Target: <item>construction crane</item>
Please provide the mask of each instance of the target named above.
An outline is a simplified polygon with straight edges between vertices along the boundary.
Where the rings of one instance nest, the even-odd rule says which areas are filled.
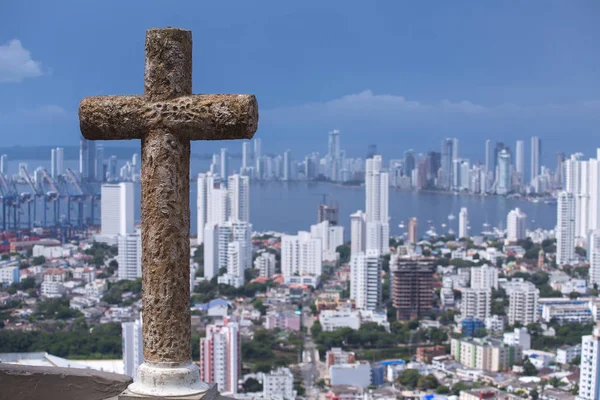
[[[71,225],[71,201],[75,201],[78,205],[77,226],[78,229],[84,229],[84,201],[87,197],[80,185],[74,173],[70,168],[66,168],[67,176],[73,185],[76,189],[78,194],[74,195],[68,195],[67,222]]]
[[[2,174],[0,174],[0,186],[2,194],[2,226],[4,231],[10,228],[9,218],[12,209],[13,215],[13,226],[16,230],[18,226],[18,218],[19,214],[18,210],[20,205],[19,202],[19,197],[16,190],[9,185]]]
[[[59,192],[53,180],[50,176],[44,167],[41,171],[43,181],[46,181],[52,190],[47,192],[44,194],[45,202],[49,202],[53,203],[54,213],[54,227],[57,227],[58,223],[58,218],[60,210],[60,203]],[[47,208],[45,205],[44,210],[44,227],[48,226],[47,225]]]
[[[26,193],[21,193],[21,201],[28,203],[28,227],[32,228],[35,223],[36,219],[37,209],[36,198],[40,197],[44,197],[42,192],[36,187],[31,178],[25,166],[21,164],[20,171],[25,181],[32,190],[32,194]],[[33,220],[32,217],[32,205],[33,207]],[[44,206],[45,208],[45,201]]]

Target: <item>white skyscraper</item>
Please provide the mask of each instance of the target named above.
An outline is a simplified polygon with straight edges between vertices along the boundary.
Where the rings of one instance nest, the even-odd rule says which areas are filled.
[[[2,154],[0,157],[0,174],[4,176],[7,174],[8,170],[8,158],[7,154]]]
[[[51,157],[50,174],[52,178],[52,179],[56,179],[57,175],[56,166],[56,149],[52,148],[54,149],[51,149]]]
[[[526,215],[518,208],[510,211],[507,216],[507,239],[510,241],[514,241],[521,240],[526,238]]]
[[[292,169],[291,150],[287,150],[284,152],[283,159],[283,173],[282,178],[284,181],[288,181],[292,179]]]
[[[200,339],[200,379],[205,382],[213,382],[218,384],[218,390],[222,393],[237,393],[238,386],[238,382],[241,377],[241,346],[239,328],[238,324],[226,321],[226,325],[207,325],[205,337]]]
[[[337,261],[336,251],[337,247],[344,244],[344,227],[340,225],[331,225],[329,221],[326,220],[311,226],[311,236],[314,238],[318,238],[322,240],[323,261]]]
[[[137,379],[137,368],[144,362],[143,351],[142,322],[141,317],[134,322],[126,322],[122,323],[122,341],[124,372],[124,374],[129,376],[135,380]]]
[[[471,278],[470,287],[474,289],[498,289],[498,269],[492,266],[486,264],[479,267],[474,267],[470,268],[471,274]]]
[[[366,214],[359,210],[355,213],[350,215],[351,227],[351,255],[358,254],[366,250]]]
[[[350,298],[355,300],[356,308],[367,310],[376,310],[380,308],[382,299],[382,280],[381,276],[382,266],[381,258],[377,249],[371,249],[358,254],[352,255],[350,263],[351,272],[350,287]]]
[[[218,275],[219,269],[219,251],[218,228],[218,224],[206,224],[203,231],[204,249],[204,277],[209,280]]]
[[[252,226],[248,222],[231,219],[224,223],[216,225],[216,232],[211,230],[212,224],[208,224],[205,230],[205,277],[208,269],[213,274],[218,272],[222,268],[227,268],[227,275],[220,277],[219,282],[238,287],[244,284],[244,271],[252,267],[252,247],[251,238]],[[216,249],[213,240],[217,240]],[[238,244],[230,245],[237,242]]]
[[[469,225],[468,216],[468,212],[467,208],[464,207],[460,209],[459,216],[459,230],[458,239],[468,237],[468,223]]]
[[[56,162],[56,175],[58,176],[63,175],[65,171],[64,166],[64,148],[60,147],[56,148],[55,158]]]
[[[507,149],[502,149],[498,155],[497,166],[498,172],[496,182],[496,193],[500,195],[507,194],[510,190],[510,154],[505,150]]]
[[[96,157],[95,176],[96,180],[102,182],[105,180],[104,163],[104,152],[103,145],[99,143],[96,147]]]
[[[582,337],[579,390],[577,399],[586,400],[596,400],[600,398],[600,370],[599,366],[600,356],[600,322],[594,327],[592,335],[587,335]]]
[[[138,230],[138,232],[118,236],[118,253],[117,257],[118,265],[118,278],[121,280],[134,280],[142,277],[142,247],[141,234]]]
[[[575,199],[573,194],[565,191],[563,191],[558,194],[557,205],[557,222],[556,231],[557,243],[556,260],[557,264],[562,265],[570,263],[574,259],[575,236]]]
[[[101,231],[103,235],[125,235],[134,232],[134,213],[133,184],[130,182],[124,182],[117,184],[104,184],[101,188]]]
[[[229,175],[229,164],[228,153],[227,148],[221,148],[220,153],[220,170],[219,174],[222,180],[226,180]]]
[[[250,147],[251,143],[250,141],[246,141],[242,143],[242,164],[240,172],[241,173],[248,169],[250,167],[251,155],[250,153],[251,151]]]
[[[509,307],[508,316],[509,324],[513,326],[515,322],[520,322],[523,326],[527,326],[528,324],[537,322],[538,318],[538,306],[539,290],[534,285],[529,282],[525,282],[520,287],[508,293],[509,299]]]
[[[588,251],[587,251],[590,267],[589,271],[590,281],[591,285],[596,284],[600,287],[600,230],[594,230],[590,232],[588,244]]]
[[[282,273],[287,282],[292,275],[305,275],[320,276],[322,272],[322,240],[319,238],[313,238],[309,232],[301,231],[296,235],[283,235],[281,243],[281,263]]]
[[[524,181],[524,169],[525,159],[524,140],[517,140],[516,143],[515,169],[519,177],[520,182],[523,183]]]
[[[260,276],[267,278],[271,278],[275,274],[276,266],[276,258],[274,254],[264,251],[259,254],[256,258],[254,262],[254,268],[258,270]]]
[[[540,170],[541,148],[541,140],[536,136],[531,137],[531,181],[533,182],[536,177],[540,174]]]
[[[197,180],[197,222],[198,244],[204,243],[204,229],[207,224],[221,224],[227,221],[229,214],[228,206],[229,200],[229,191],[223,186],[221,178],[210,172],[199,174]],[[234,190],[235,193],[240,194],[245,193],[242,200],[247,196],[248,190]],[[240,204],[238,196],[235,204]]]
[[[477,289],[467,288],[461,291],[461,318],[467,318],[471,317],[482,321],[491,316],[491,308],[492,294],[490,288],[484,289]]]
[[[366,223],[367,238],[366,243],[367,249],[374,249],[379,251],[383,255],[389,254],[389,219],[388,208],[389,202],[388,189],[389,191],[388,173],[382,171],[382,158],[379,154],[371,158],[366,160],[365,171]],[[374,241],[368,238],[375,239]]]
[[[218,282],[223,284],[227,284],[232,286],[238,288],[244,285],[244,279],[246,267],[246,264],[248,260],[246,256],[246,244],[238,241],[232,241],[227,244],[227,273],[224,275],[219,277]]]
[[[485,142],[485,171],[486,175],[491,172],[493,173],[494,171],[494,159],[493,161],[494,153],[491,139],[490,141],[488,138]]]
[[[236,174],[228,177],[228,188],[229,204],[229,217],[237,220],[249,222],[250,218],[249,214],[250,210],[249,199],[249,177]]]

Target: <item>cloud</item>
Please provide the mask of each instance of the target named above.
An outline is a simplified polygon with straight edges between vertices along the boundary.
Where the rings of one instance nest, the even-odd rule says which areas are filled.
[[[9,123],[22,123],[40,121],[46,121],[64,117],[67,116],[67,112],[60,106],[52,104],[31,108],[19,108],[13,111],[4,113],[0,113],[0,122]]]
[[[41,63],[32,59],[29,51],[22,46],[20,40],[15,39],[4,45],[0,45],[0,83],[7,82],[17,83],[29,78],[34,78],[43,75]]]

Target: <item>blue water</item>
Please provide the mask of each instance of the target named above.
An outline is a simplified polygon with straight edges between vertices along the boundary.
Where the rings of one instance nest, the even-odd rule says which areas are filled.
[[[390,227],[392,236],[405,233],[407,228],[400,228],[398,224],[405,223],[411,217],[415,217],[419,220],[418,229],[419,235],[423,235],[429,228],[427,221],[431,221],[436,226],[438,234],[445,232],[450,228],[458,232],[458,214],[462,206],[468,209],[471,236],[483,231],[483,224],[506,227],[506,215],[512,208],[519,207],[527,214],[528,228],[536,228],[553,229],[556,223],[556,206],[542,203],[533,203],[520,200],[491,196],[456,195],[443,193],[399,191],[390,188],[389,201]],[[266,231],[270,230],[291,233],[310,229],[310,225],[315,223],[317,218],[317,206],[322,200],[323,194],[327,194],[327,201],[338,203],[340,212],[340,224],[346,227],[346,237],[349,237],[349,215],[359,209],[364,210],[365,206],[364,187],[348,187],[326,183],[306,182],[266,182],[252,184],[250,192],[250,217],[254,231]],[[192,182],[190,195],[191,223],[191,231],[194,236],[197,231],[196,205],[197,189],[195,182]],[[207,169],[208,162],[204,160],[192,160],[191,172],[194,175]],[[140,221],[140,192],[138,183],[135,193],[135,220]],[[49,168],[49,162],[29,161],[28,166],[30,173],[39,165]],[[9,162],[9,173],[17,173],[17,161]],[[65,161],[65,166],[77,170],[77,161]],[[63,200],[60,214],[65,215],[66,204]],[[239,161],[233,160],[231,169],[238,168]],[[457,217],[453,221],[449,221],[447,216],[452,213]],[[38,207],[37,220],[41,220],[41,207]],[[442,230],[441,223],[449,224]],[[50,221],[51,209],[47,215]],[[86,208],[86,215],[90,211]],[[98,214],[95,221],[99,221]],[[72,210],[73,219],[75,214]]]

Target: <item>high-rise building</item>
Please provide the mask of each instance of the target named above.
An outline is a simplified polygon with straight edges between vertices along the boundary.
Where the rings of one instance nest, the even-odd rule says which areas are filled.
[[[249,194],[250,190],[249,185],[249,177],[235,174],[228,177],[228,185],[227,185],[229,201],[229,217],[230,217],[236,220],[250,222],[250,205]]]
[[[117,257],[118,265],[118,276],[119,280],[134,280],[142,277],[142,247],[141,234],[138,230],[138,232],[121,235],[118,236],[117,245],[118,243],[118,253]]]
[[[600,287],[600,230],[597,229],[590,232],[588,242],[588,246],[587,253],[590,266],[589,270],[590,284],[596,284]]]
[[[50,174],[52,178],[52,179],[56,179],[57,175],[56,166],[56,149],[54,148],[51,149],[51,153],[50,162],[51,162],[50,169]]]
[[[483,266],[470,268],[471,274],[470,283],[470,287],[474,289],[498,289],[498,269],[492,266],[485,264]]]
[[[8,171],[8,158],[7,154],[2,154],[0,157],[0,174],[4,176],[7,175]]]
[[[396,310],[398,320],[418,319],[426,315],[431,311],[433,303],[433,281],[434,267],[431,263],[397,259],[390,269],[392,276],[392,295],[393,305]]]
[[[585,400],[596,400],[600,398],[600,369],[598,365],[600,361],[600,322],[594,327],[592,335],[586,335],[582,337],[579,389],[578,399]]]
[[[324,221],[328,221],[332,225],[338,225],[339,219],[339,209],[337,204],[330,205],[321,203],[318,207],[318,211],[317,222],[320,223]]]
[[[516,151],[515,166],[515,170],[519,177],[519,182],[522,183],[524,182],[524,165],[525,161],[524,148],[524,140],[516,140]]]
[[[388,192],[389,188],[388,173],[382,170],[382,156],[376,155],[372,158],[366,160],[365,171],[366,218],[367,244],[367,249],[371,248],[379,250],[380,254],[385,255],[389,254],[389,216],[388,212],[389,200]]]
[[[452,160],[460,159],[459,158],[459,142],[458,138],[453,138],[452,141],[453,141],[452,156]]]
[[[491,316],[491,312],[492,292],[490,288],[484,289],[479,289],[467,288],[461,290],[461,318],[474,318],[482,321]]]
[[[540,173],[540,164],[542,149],[541,140],[536,136],[531,137],[531,181],[533,182]]]
[[[63,175],[65,171],[64,162],[64,148],[58,147],[56,149],[56,172],[57,176]]]
[[[226,268],[227,274],[223,277],[218,278],[220,283],[228,284],[237,287],[244,285],[244,271],[252,267],[252,249],[251,238],[252,226],[248,222],[231,219],[217,226],[217,246],[216,261],[213,255],[212,261],[208,256],[205,249],[205,267],[209,261],[218,265],[217,271],[222,268]],[[213,238],[204,237],[207,242],[212,242]],[[216,268],[212,267],[213,271]]]
[[[137,368],[144,362],[143,349],[142,324],[141,317],[140,314],[140,318],[133,322],[126,322],[122,323],[122,347],[124,370],[124,374],[129,376],[135,380],[137,379]]]
[[[254,163],[255,173],[256,179],[261,180],[264,176],[264,161],[262,157],[261,139],[258,138],[253,139],[254,145]]]
[[[287,282],[294,275],[305,276],[303,275],[320,276],[322,272],[322,240],[319,238],[313,238],[309,232],[301,231],[296,235],[283,235],[281,242],[281,262],[282,274]]]
[[[366,250],[366,214],[359,210],[357,212],[350,215],[351,227],[351,255],[358,254]]]
[[[458,221],[459,223],[458,238],[464,238],[468,237],[468,228],[469,224],[468,217],[468,212],[467,208],[463,207],[462,207],[459,213]]]
[[[519,208],[515,208],[508,213],[507,218],[507,240],[515,242],[515,241],[522,240],[526,238],[526,215]]]
[[[294,376],[288,368],[280,368],[277,369],[263,375],[263,398],[267,399],[286,400],[293,400],[297,398],[297,393],[294,389]]]
[[[95,169],[95,179],[100,182],[104,182],[106,177],[105,178],[104,163],[104,150],[103,146],[100,142],[96,147],[96,157],[95,162],[96,160]]]
[[[344,244],[344,227],[340,225],[330,225],[329,221],[324,221],[311,226],[311,236],[314,238],[318,238],[322,240],[323,260],[333,262],[337,261],[337,255],[336,248]]]
[[[203,234],[204,256],[204,278],[209,281],[218,275],[219,271],[219,249],[218,224],[214,223],[208,223],[204,225]]]
[[[511,187],[510,182],[510,154],[505,150],[507,149],[502,149],[498,154],[498,159],[497,161],[498,165],[497,170],[498,168],[496,183],[496,193],[500,195],[506,194],[510,191]]]
[[[114,155],[113,155],[109,157],[108,164],[107,173],[107,177],[109,181],[114,181],[118,179],[119,175],[118,170],[117,172],[118,166],[118,161],[116,156]]]
[[[259,276],[264,277],[268,279],[272,277],[275,273],[276,267],[276,259],[274,254],[264,251],[263,250],[256,258],[254,262],[254,266],[259,272]]]
[[[413,169],[414,171],[416,164],[416,162],[414,150],[411,149],[404,152],[404,164],[403,162],[404,170],[404,175],[408,177],[411,177]]]
[[[382,270],[382,263],[380,255],[377,250],[372,249],[351,256],[350,266],[351,270],[350,289],[350,298],[355,300],[356,309],[373,310],[377,310],[381,307],[382,297],[382,280],[381,276]]]
[[[129,182],[125,182],[117,184],[104,184],[101,188],[101,231],[103,235],[126,235],[134,232],[134,217],[133,184]]]
[[[485,142],[485,171],[486,175],[490,173],[494,173],[495,166],[494,157],[494,152],[491,139],[490,141],[488,138]]]
[[[561,152],[557,153],[557,165],[555,171],[554,177],[555,181],[554,183],[556,188],[560,189],[564,187],[565,181],[564,164],[566,157],[565,158],[565,153]]]
[[[207,325],[206,330],[206,336],[200,339],[200,379],[205,382],[213,382],[218,384],[218,390],[222,393],[237,393],[238,387],[238,381],[241,377],[241,343],[238,323],[227,322],[223,325]]]
[[[242,143],[242,164],[240,173],[242,173],[242,171],[247,169],[250,165],[251,154],[250,153],[250,141],[246,141]]]
[[[80,160],[79,170],[82,180],[93,181],[95,178],[96,156],[96,145],[95,141],[90,141],[86,139],[82,136],[80,140]]]
[[[556,261],[558,265],[562,265],[570,263],[574,258],[575,236],[575,199],[573,194],[566,191],[563,191],[558,194],[557,203],[557,223],[556,232],[557,242]]]
[[[340,134],[339,130],[333,130],[329,132],[328,149],[328,159],[329,163],[328,168],[327,175],[332,181],[336,182],[340,180],[340,172],[342,168],[342,163],[340,143]]]
[[[282,178],[285,182],[286,181],[292,180],[292,169],[291,150],[287,150],[284,152],[283,159],[283,169]]]
[[[229,175],[229,161],[228,152],[227,148],[221,148],[220,153],[220,167],[219,174],[222,180],[226,180]]]
[[[447,138],[442,141],[441,156],[441,181],[439,186],[444,189],[450,189],[452,184],[453,161],[454,149],[453,151],[454,143],[452,138]]]
[[[416,217],[412,217],[408,219],[407,232],[407,239],[408,243],[412,244],[416,244],[418,240],[418,221]]]
[[[509,297],[509,303],[508,320],[510,325],[514,325],[516,321],[520,323],[524,326],[527,326],[528,324],[537,322],[538,318],[538,307],[539,289],[529,282],[524,282],[523,284],[507,293]]]
[[[204,243],[204,230],[207,224],[221,224],[226,222],[229,216],[229,212],[228,205],[230,196],[227,188],[225,188],[220,177],[210,172],[199,174],[197,180],[197,222],[198,244]],[[236,198],[235,203],[237,207],[237,215],[241,210],[243,215],[247,209],[245,206],[248,194],[248,188],[245,184],[248,178],[246,177],[234,178],[232,194]]]

